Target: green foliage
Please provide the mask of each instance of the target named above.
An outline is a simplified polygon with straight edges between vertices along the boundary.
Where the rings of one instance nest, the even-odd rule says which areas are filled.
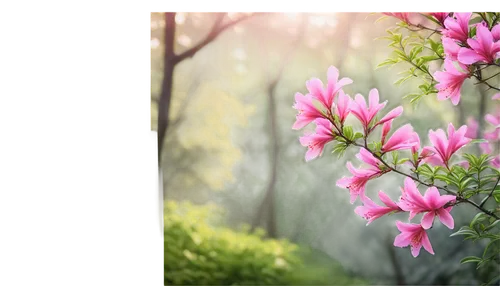
[[[444,52],[442,44],[439,40],[434,41],[431,37],[433,33],[427,36],[416,33],[406,24],[402,23],[398,27],[387,30],[388,36],[382,38],[390,41],[388,46],[393,49],[391,56],[378,65],[377,68],[384,67],[389,67],[401,63],[407,63],[409,68],[400,73],[401,77],[393,83],[396,85],[401,85],[411,79],[419,79],[421,83],[419,86],[419,91],[408,94],[404,98],[410,98],[410,103],[416,103],[425,95],[433,94],[438,92],[434,86],[437,83],[429,69],[429,64],[434,61],[444,59]],[[402,33],[405,28],[410,32],[408,36]]]
[[[242,284],[284,284],[283,276],[300,262],[293,252],[297,247],[285,241],[269,240],[262,240],[262,234],[250,234],[246,232],[238,233],[226,228],[217,228],[210,226],[208,219],[209,208],[195,207],[187,203],[179,205],[169,201],[166,206],[165,227],[165,284],[171,285],[217,284],[221,285]]]
[[[318,265],[305,265],[298,253],[307,258],[311,258],[307,249],[301,249],[296,245],[285,240],[265,239],[262,229],[250,234],[248,227],[243,227],[239,232],[223,227],[215,226],[217,219],[217,208],[210,206],[194,206],[189,203],[176,203],[170,200],[165,207],[165,217],[164,246],[165,251],[164,276],[165,285],[267,285],[316,284],[358,284],[363,281],[351,278],[343,273],[337,262],[334,268]]]

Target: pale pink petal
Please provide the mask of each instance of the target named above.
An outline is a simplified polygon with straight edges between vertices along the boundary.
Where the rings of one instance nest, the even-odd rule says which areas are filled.
[[[401,115],[403,111],[403,107],[402,106],[398,106],[392,110],[381,119],[377,124],[382,124],[397,117]]]
[[[400,221],[396,221],[396,225],[399,231],[404,232],[414,232],[421,228],[421,226],[417,224],[404,223]]]
[[[392,125],[392,120],[385,122],[382,127],[382,134],[381,143],[384,144],[385,142],[386,137],[390,130]]]
[[[421,223],[421,224],[424,229],[428,229],[431,228],[434,220],[435,215],[436,214],[432,211],[425,213],[422,218]]]
[[[485,120],[491,124],[495,127],[497,127],[497,125],[500,125],[500,117],[498,118],[490,114],[488,114],[485,116]]]
[[[438,199],[436,200],[434,209],[437,209],[442,208],[447,204],[455,201],[456,200],[456,196],[450,195],[440,195]]]
[[[484,48],[488,47],[489,45],[490,47],[493,42],[493,38],[492,34],[488,28],[482,25],[477,25],[476,28],[476,36],[477,40],[481,45]]]
[[[370,107],[374,107],[378,105],[379,103],[379,94],[377,89],[375,88],[374,88],[370,90],[369,95],[369,105]]]
[[[321,80],[317,78],[313,78],[306,82],[306,86],[308,90],[312,97],[320,101],[321,102],[328,108],[325,98],[323,94],[323,84]]]
[[[405,247],[409,245],[411,240],[410,239],[408,235],[409,234],[401,233],[395,237],[394,243],[393,245],[397,247]]]
[[[347,188],[352,182],[352,178],[350,177],[345,177],[345,176],[341,178],[342,179],[337,180],[336,185],[339,187],[343,188]]]
[[[381,191],[380,190],[378,194],[380,199],[380,200],[387,206],[395,210],[399,209],[399,206],[394,202],[390,199],[390,197],[383,192]]]
[[[339,73],[338,69],[334,66],[330,66],[327,71],[327,75],[328,83],[336,83],[338,81]]]
[[[459,75],[460,73],[455,66],[453,61],[449,60],[450,59],[445,59],[444,63],[444,67],[447,73],[455,75]]]
[[[308,149],[308,150],[305,155],[305,158],[306,162],[307,162],[321,155],[322,150],[318,148],[313,148],[315,149]]]
[[[377,168],[378,168],[378,166],[381,162],[368,151],[364,148],[361,148],[358,154],[356,154],[356,157],[360,160],[368,164]]]
[[[425,250],[427,250],[430,254],[434,255],[434,250],[433,252],[432,246],[429,239],[427,234],[425,232],[422,237],[422,238],[421,242]]]
[[[450,229],[453,229],[454,227],[454,220],[449,211],[448,211],[444,209],[439,209],[438,212],[438,217],[441,222]]]
[[[411,253],[413,257],[417,257],[419,255],[421,247],[422,247],[422,244],[418,244],[416,245],[411,245]]]
[[[486,61],[484,57],[473,50],[471,49],[465,48],[461,48],[458,54],[458,60],[462,63],[468,65],[473,64],[480,61]]]
[[[500,100],[500,93],[498,93],[496,94],[492,97],[492,100]],[[500,25],[498,25],[496,26],[494,27],[500,27],[500,26]],[[498,29],[500,32],[500,28]]]
[[[491,32],[493,39],[493,41],[500,41],[500,24],[496,24],[492,29]]]
[[[436,209],[442,207],[442,205],[439,205],[440,199],[440,194],[436,187],[429,187],[424,195],[424,199],[426,202],[427,207],[430,209]]]

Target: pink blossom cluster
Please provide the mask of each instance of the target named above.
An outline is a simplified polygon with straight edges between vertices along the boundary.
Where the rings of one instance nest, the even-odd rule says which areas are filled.
[[[438,82],[435,86],[438,91],[438,99],[443,100],[450,99],[453,105],[458,105],[461,95],[461,88],[465,80],[471,77],[474,70],[471,65],[479,64],[484,65],[494,65],[496,60],[500,58],[500,23],[495,24],[493,27],[489,28],[487,23],[483,21],[475,24],[470,24],[472,15],[470,12],[460,13],[441,13],[427,13],[440,23],[438,30],[442,35],[442,41],[445,57],[443,71],[436,71],[433,75]],[[383,13],[397,18],[409,25],[418,26],[418,20],[419,18],[417,13]],[[475,30],[475,35],[470,37],[473,27]]]
[[[491,166],[500,169],[500,105],[497,105],[497,107],[493,114],[485,114],[484,119],[489,125],[483,133],[483,138],[488,142],[483,142],[479,144],[481,150],[483,154],[488,154],[493,156],[493,158],[490,162]],[[479,123],[472,117],[468,117],[468,131],[466,134],[467,137],[473,139],[478,139],[478,129]],[[492,97],[492,99],[500,101],[500,92]]]
[[[417,256],[422,246],[430,253],[434,253],[426,232],[431,227],[436,216],[446,226],[452,229],[454,225],[450,212],[456,197],[451,195],[440,195],[437,187],[429,187],[422,196],[411,178],[406,179],[399,202],[395,203],[381,190],[378,195],[384,206],[376,205],[365,192],[365,187],[370,180],[377,178],[395,169],[383,160],[387,152],[407,150],[411,153],[410,165],[416,169],[423,162],[448,168],[452,157],[458,150],[472,140],[466,137],[467,129],[465,125],[457,129],[450,123],[446,134],[443,130],[429,131],[430,146],[421,147],[419,137],[410,124],[405,124],[387,136],[391,131],[393,121],[402,114],[403,109],[400,105],[383,116],[377,116],[388,102],[379,103],[379,92],[375,89],[370,90],[367,102],[363,95],[357,93],[353,99],[341,89],[353,81],[348,78],[338,79],[340,73],[332,65],[328,70],[326,88],[319,79],[314,78],[306,82],[307,94],[296,93],[294,107],[298,112],[292,129],[301,129],[313,121],[316,126],[315,132],[308,132],[300,138],[300,143],[308,149],[305,156],[306,162],[322,155],[326,144],[335,140],[360,147],[360,151],[356,156],[363,164],[356,169],[351,162],[347,162],[347,168],[353,176],[340,178],[337,182],[337,186],[349,189],[351,205],[359,197],[363,205],[354,210],[360,216],[371,222],[387,214],[398,212],[409,212],[410,221],[418,214],[424,214],[419,224],[405,223],[398,221],[396,225],[401,232],[395,239],[394,245],[399,247],[410,246],[413,256]],[[349,139],[344,132],[345,122],[349,115],[357,119],[363,130],[361,138]],[[372,131],[381,126],[380,150],[371,150],[367,144],[367,140]]]

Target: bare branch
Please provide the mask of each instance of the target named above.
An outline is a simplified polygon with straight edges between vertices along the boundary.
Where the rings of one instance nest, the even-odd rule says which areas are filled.
[[[201,42],[180,54],[175,56],[173,60],[174,64],[176,64],[187,58],[192,57],[201,49],[208,44],[214,40],[225,30],[253,16],[254,15],[246,15],[225,24],[222,24],[225,14],[220,14],[213,25],[211,31],[207,35]]]

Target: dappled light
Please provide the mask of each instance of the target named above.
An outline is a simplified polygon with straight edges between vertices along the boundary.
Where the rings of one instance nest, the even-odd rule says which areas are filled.
[[[151,13],[151,127],[159,133],[159,161],[165,204],[165,284],[172,285],[470,285],[499,280],[493,273],[498,266],[500,246],[488,240],[499,242],[499,194],[500,140],[500,75],[500,13],[453,14],[445,13],[215,13]],[[465,256],[487,260],[477,271],[474,263],[460,263]],[[463,240],[468,226],[478,232],[477,243]],[[442,33],[455,37],[465,37],[463,42],[442,42]],[[449,21],[461,22],[464,32]],[[486,259],[482,252],[493,255]]]

